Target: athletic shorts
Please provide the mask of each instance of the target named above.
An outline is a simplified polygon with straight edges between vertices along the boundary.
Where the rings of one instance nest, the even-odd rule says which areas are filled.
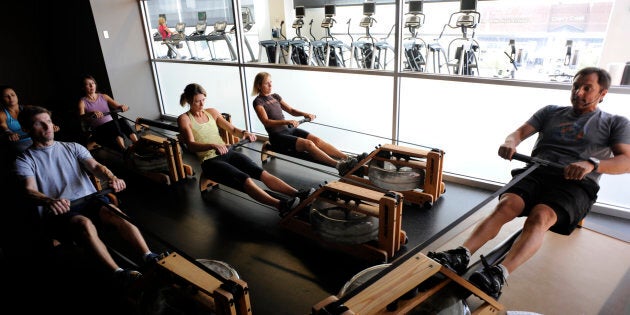
[[[201,166],[204,176],[218,183],[222,184],[240,191],[243,191],[245,182],[249,177],[259,180],[263,171],[263,168],[253,162],[250,158],[243,154],[230,149],[227,154],[217,156],[213,158],[204,160]]]
[[[82,215],[88,218],[93,222],[95,226],[102,226],[102,222],[99,215],[99,211],[105,204],[110,204],[110,200],[107,196],[101,195],[100,196],[96,196],[78,206],[71,206],[70,211],[60,215],[45,215],[44,220],[47,230],[51,236],[63,242],[65,240],[76,240],[76,231],[72,230],[74,225],[71,222],[71,218],[78,215]]]
[[[125,120],[114,117],[114,119],[95,128],[94,127],[93,133],[94,141],[101,145],[105,146],[112,149],[121,150],[116,140],[117,137],[128,138],[131,134],[135,133],[133,130]]]
[[[550,206],[556,214],[558,219],[555,225],[550,228],[551,231],[565,235],[569,235],[582,219],[587,215],[597,198],[597,194],[599,190],[599,185],[590,179],[584,179],[580,181],[564,179],[561,174],[550,172],[544,167],[540,167],[535,170],[506,190],[506,192],[517,194],[525,201],[525,207],[523,211],[519,216],[528,216],[532,208],[538,204],[544,204]],[[517,172],[512,174],[516,176]]]
[[[274,151],[281,153],[285,153],[289,155],[292,153],[296,153],[296,143],[298,138],[302,138],[306,139],[310,133],[302,129],[298,128],[289,128],[285,130],[277,133],[269,134],[269,140],[273,147]]]

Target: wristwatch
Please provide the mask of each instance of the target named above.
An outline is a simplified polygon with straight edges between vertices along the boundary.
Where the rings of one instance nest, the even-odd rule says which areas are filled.
[[[589,162],[594,165],[594,167],[593,171],[597,171],[600,163],[600,160],[594,157],[589,157],[588,162]]]

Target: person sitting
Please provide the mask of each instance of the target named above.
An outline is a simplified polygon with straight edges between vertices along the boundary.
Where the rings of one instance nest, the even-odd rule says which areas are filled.
[[[23,131],[17,119],[21,109],[25,106],[20,105],[18,96],[13,87],[6,85],[0,86],[0,103],[2,106],[2,111],[0,111],[0,126],[3,135],[10,148],[10,153],[14,156],[28,148],[32,144],[32,140],[25,131]],[[56,132],[60,130],[58,126],[54,124],[54,131]]]
[[[123,112],[127,111],[129,107],[116,101],[106,94],[97,92],[97,85],[96,81],[93,77],[88,75],[83,78],[83,85],[85,96],[80,99],[78,106],[79,114],[83,121],[90,126],[95,142],[101,145],[123,152],[128,152],[128,147],[125,141],[126,136],[134,145],[138,140],[138,136],[125,119],[121,119],[114,111],[119,110]]]
[[[253,102],[253,106],[259,119],[264,126],[268,134],[270,143],[278,150],[288,152],[305,152],[316,161],[336,168],[341,176],[343,176],[355,167],[359,161],[366,157],[366,153],[361,154],[359,157],[350,157],[322,139],[302,129],[298,128],[298,121],[285,119],[283,111],[285,111],[293,116],[302,116],[311,120],[315,119],[316,115],[300,111],[292,107],[282,99],[282,97],[276,93],[272,93],[272,84],[271,75],[266,72],[260,72],[255,77],[252,90],[252,95],[257,95]]]
[[[244,154],[229,149],[219,134],[219,127],[231,134],[250,141],[256,141],[256,136],[252,133],[237,128],[225,119],[216,108],[204,108],[207,93],[204,88],[198,84],[192,83],[186,86],[180,98],[180,104],[183,108],[188,103],[189,110],[179,116],[177,120],[180,131],[180,136],[188,149],[196,153],[201,165],[202,170],[206,177],[216,182],[246,193],[255,200],[278,209],[282,217],[300,203],[300,196],[303,200],[316,190],[312,189],[298,190],[265,170]],[[277,199],[255,184],[254,179],[261,181],[272,190],[291,197],[285,200]]]
[[[55,141],[50,110],[37,106],[24,107],[17,119],[30,136],[33,142],[32,146],[20,154],[15,161],[15,174],[21,187],[25,188],[26,198],[38,206],[40,219],[47,235],[62,242],[69,240],[85,246],[106,266],[123,285],[129,285],[142,276],[140,272],[130,269],[122,269],[110,254],[100,237],[97,228],[105,226],[113,227],[119,234],[133,248],[144,263],[156,262],[162,256],[150,250],[138,228],[121,216],[122,211],[110,202],[106,196],[94,197],[87,202],[73,205],[72,201],[95,193],[96,189],[89,177],[88,171],[98,178],[107,179],[109,187],[118,192],[126,188],[126,182],[117,177],[106,167],[95,160],[87,149],[79,143]]]
[[[626,117],[605,112],[597,107],[603,100],[611,84],[611,77],[607,71],[596,67],[588,67],[580,70],[574,75],[570,98],[572,106],[549,105],[540,109],[515,131],[508,135],[498,150],[499,157],[510,160],[516,152],[516,146],[537,132],[538,136],[531,156],[566,166],[560,171],[547,167],[539,167],[518,182],[510,182],[511,186],[499,197],[499,201],[492,213],[480,222],[460,247],[441,252],[429,252],[427,256],[461,275],[465,273],[471,256],[486,243],[497,236],[502,226],[518,217],[527,216],[521,234],[500,264],[489,265],[471,274],[468,280],[492,297],[498,298],[508,276],[533,256],[540,249],[547,229],[568,236],[588,213],[596,200],[599,189],[599,180],[602,174],[617,174],[630,173],[630,121]]]

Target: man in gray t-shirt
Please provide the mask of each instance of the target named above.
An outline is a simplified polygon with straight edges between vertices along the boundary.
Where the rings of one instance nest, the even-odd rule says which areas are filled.
[[[18,118],[23,129],[28,132],[33,141],[33,145],[17,157],[15,164],[16,175],[25,188],[27,197],[40,208],[40,214],[46,230],[54,238],[73,241],[91,247],[91,250],[102,263],[111,269],[117,279],[124,285],[129,285],[142,275],[136,270],[123,270],[111,256],[94,226],[108,225],[116,228],[117,232],[133,247],[140,258],[147,262],[155,261],[160,255],[151,252],[138,228],[113,211],[122,212],[109,202],[108,198],[104,196],[89,198],[87,202],[73,205],[72,200],[88,196],[96,192],[86,170],[98,177],[107,179],[109,186],[117,192],[126,188],[125,182],[117,177],[106,167],[95,160],[86,148],[76,143],[61,142],[55,141],[52,121],[49,111],[41,107],[35,106],[26,108],[20,113]]]
[[[546,106],[536,112],[523,125],[507,136],[504,143],[499,147],[498,155],[505,159],[512,159],[519,143],[538,132],[538,137],[532,152],[533,157],[565,165],[562,169],[539,167],[518,181],[513,180],[510,187],[499,197],[499,202],[492,213],[479,223],[467,240],[458,248],[445,251],[428,253],[429,257],[460,274],[465,273],[471,254],[497,235],[503,225],[520,216],[527,216],[521,234],[500,264],[486,266],[469,277],[470,282],[497,299],[508,275],[532,257],[541,246],[547,230],[568,235],[588,213],[597,198],[601,174],[617,174],[630,173],[630,123],[628,118],[603,112],[597,106],[607,93],[610,86],[610,75],[604,69],[589,67],[580,70],[574,77],[571,93],[571,106]]]

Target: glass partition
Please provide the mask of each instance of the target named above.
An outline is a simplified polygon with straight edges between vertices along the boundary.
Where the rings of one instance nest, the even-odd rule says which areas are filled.
[[[370,152],[377,145],[385,143],[391,143],[391,134],[393,125],[392,114],[392,105],[394,86],[393,78],[386,76],[367,76],[356,74],[334,74],[311,71],[300,71],[281,69],[246,68],[246,79],[248,83],[248,106],[251,112],[250,116],[253,131],[262,134],[267,134],[251,106],[255,96],[251,95],[251,86],[257,73],[265,71],[271,74],[273,85],[272,91],[279,94],[289,105],[303,111],[314,114],[318,117],[312,122],[303,124],[301,128],[311,132],[326,140],[343,151],[354,153]],[[286,118],[292,117],[284,112]]]
[[[506,136],[526,121],[536,110],[548,104],[570,105],[570,86],[538,87],[530,87],[410,78],[402,78],[401,83],[400,112],[400,126],[399,139],[405,143],[417,144],[445,151],[444,171],[456,175],[507,184],[510,178],[510,169],[525,166],[522,162],[504,160],[498,156],[498,146],[504,142]],[[630,181],[630,174],[623,175],[603,175],[600,183],[602,187],[598,202],[630,206],[627,196],[622,191]],[[599,107],[603,110],[630,118],[630,94],[624,94],[609,92]],[[530,155],[535,141],[536,134],[518,146],[519,153]]]
[[[204,65],[184,63],[156,63],[156,74],[159,78],[161,99],[163,105],[163,109],[169,116],[176,117],[188,110],[188,106],[184,107],[180,106],[180,97],[183,92],[186,85],[190,83],[197,83],[204,87],[207,93],[206,103],[206,107],[213,107],[221,112],[231,114],[233,124],[241,128],[245,127],[245,114],[243,106],[242,95],[240,87],[240,76],[238,68],[218,65]]]

